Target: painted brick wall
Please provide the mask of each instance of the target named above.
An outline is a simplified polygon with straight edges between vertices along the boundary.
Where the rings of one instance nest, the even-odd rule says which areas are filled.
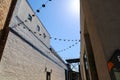
[[[49,34],[45,28],[37,17],[37,16],[33,18],[32,22],[28,21],[29,22],[24,23],[19,26],[17,24],[26,19],[27,19],[29,13],[32,14],[34,13],[31,9],[29,5],[26,0],[18,0],[17,5],[14,12],[10,25],[11,30],[10,30],[6,44],[1,61],[0,66],[0,80],[46,80],[46,73],[45,68],[47,68],[47,72],[51,72],[52,69],[51,78],[51,80],[65,80],[65,70],[63,69],[67,69],[66,65],[53,54],[50,50],[50,45]],[[39,24],[41,28],[41,31],[39,32],[36,29],[36,25]],[[41,33],[42,34],[44,33],[49,37],[43,38],[43,36],[39,36],[38,33]],[[33,31],[29,31],[30,28]],[[37,32],[35,35],[34,32],[35,31]]]
[[[42,55],[37,51],[35,50],[22,40],[18,37],[12,33],[10,31],[8,38],[6,46],[4,52],[0,65],[0,80],[46,80],[46,76],[45,67],[47,67],[47,71],[49,71],[50,72],[52,68],[51,79],[52,80],[65,80],[65,75],[64,68],[61,67],[56,64],[47,58]]]
[[[50,35],[47,31],[44,26],[38,18],[37,16],[33,17],[32,17],[32,21],[30,21],[29,22],[28,18],[29,13],[31,16],[34,14],[35,14],[28,3],[27,0],[18,0],[17,5],[16,3],[17,6],[16,7],[13,15],[14,15],[11,21],[10,27],[14,27],[15,26],[19,23],[23,21],[24,22],[26,20],[28,20],[26,23],[25,24],[26,26],[34,32],[36,32],[36,36],[39,37],[40,40],[49,48],[50,48],[50,42],[49,37]],[[37,31],[36,27],[37,29],[37,25],[41,26],[40,27],[40,31]],[[45,39],[43,36],[43,33],[45,33],[47,37]],[[42,34],[41,38],[39,35],[39,34]],[[22,27],[18,26],[16,27],[20,28]]]

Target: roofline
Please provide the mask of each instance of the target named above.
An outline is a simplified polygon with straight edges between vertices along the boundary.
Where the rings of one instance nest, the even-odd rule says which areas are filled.
[[[26,0],[26,1],[33,12],[42,25],[45,30],[46,30],[50,37],[50,35],[48,31],[45,27],[40,19],[35,13],[32,7],[28,1],[29,0]]]
[[[66,64],[59,55],[55,52],[56,53],[53,53],[61,62],[62,60],[62,62],[67,68]],[[47,32],[49,35],[50,36],[49,32],[48,31],[43,24],[39,17],[36,15],[37,19],[39,20],[43,27]],[[34,10],[33,9],[28,1],[29,0],[26,0],[26,1],[33,12],[35,14]],[[57,55],[55,55],[55,54],[56,54]]]
[[[13,29],[11,28],[10,27],[10,32],[11,32],[18,37],[25,42],[31,47],[35,50],[37,51],[45,57],[47,58],[62,68],[65,69],[65,68],[53,59],[51,58],[41,50],[33,44],[27,40]],[[66,67],[67,69],[67,66]]]
[[[60,61],[62,61],[63,64],[67,66],[65,62],[63,60],[54,49],[55,48],[52,48],[52,46],[50,47],[55,51],[51,53],[56,56]]]

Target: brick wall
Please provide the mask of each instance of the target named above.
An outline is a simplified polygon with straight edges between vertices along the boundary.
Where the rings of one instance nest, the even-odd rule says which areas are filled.
[[[37,16],[33,18],[33,19],[31,22],[29,21],[18,26],[17,24],[24,20],[28,18],[28,14],[33,14],[33,12],[30,7],[26,0],[18,0],[17,5],[13,14],[13,16],[10,25],[10,30],[4,50],[0,65],[0,80],[46,80],[46,71],[51,72],[51,80],[65,80],[65,70],[63,69],[67,69],[66,65],[56,56],[51,52],[49,48],[50,48],[49,36],[50,36],[46,29],[45,29],[40,21],[37,17]],[[45,33],[48,37],[44,38],[43,36],[39,36],[38,33],[42,33],[41,34]],[[36,25],[39,25],[41,28],[40,32],[36,30]],[[29,31],[30,28],[33,31]],[[33,32],[36,31],[36,34]]]
[[[4,24],[7,16],[10,5],[12,0],[0,0],[0,30],[3,29]]]
[[[46,80],[46,76],[45,67],[47,68],[47,71],[51,72],[52,69],[51,78],[51,80],[65,80],[65,75],[64,68],[61,67],[52,61],[48,58],[44,56],[39,52],[35,50],[35,49],[30,46],[25,42],[17,36],[11,32],[10,31],[8,38],[4,52],[1,62],[0,67],[0,80]],[[60,64],[60,60],[58,63]]]

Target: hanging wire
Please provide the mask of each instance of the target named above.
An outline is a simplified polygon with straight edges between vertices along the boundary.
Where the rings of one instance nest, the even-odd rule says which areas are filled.
[[[43,3],[41,7],[36,10],[36,13],[39,13],[41,9],[46,7],[46,5],[49,1],[53,1],[52,0],[48,0],[44,3]],[[33,13],[33,15],[34,15],[34,14]]]
[[[75,40],[65,39],[57,38],[49,36],[44,35],[46,34],[41,34],[38,32],[34,32],[34,34],[38,34],[40,36],[44,36],[49,38],[50,39],[61,41],[68,42],[72,41],[73,42],[78,42],[79,41],[80,43],[80,40]]]
[[[58,41],[71,42],[69,41],[75,42],[79,41],[80,43],[80,40],[75,40],[65,39],[53,37],[49,36],[44,36],[46,37],[50,38],[48,39],[58,40]],[[16,27],[21,25],[22,24],[23,24],[29,20],[25,20],[25,22],[23,21],[17,24],[16,26],[16,24],[11,28],[16,28]],[[33,32],[35,33],[33,34],[38,34],[39,36],[43,36],[45,35],[43,34],[38,33],[40,32],[32,31]],[[27,31],[31,31],[30,29]],[[22,28],[25,29],[25,27]]]
[[[76,42],[70,46],[68,46],[68,47],[61,50],[57,51],[57,53],[63,52],[73,47],[79,43],[80,41],[80,40]],[[30,29],[27,30],[35,34],[37,33],[35,32]],[[24,26],[23,29],[26,29]],[[48,53],[50,53],[49,51]]]
[[[53,1],[52,0],[48,0],[43,4],[42,5],[42,6],[36,10],[37,11],[33,14],[32,15],[31,17],[35,17],[36,13],[39,13],[42,8],[44,8],[49,1]],[[17,27],[16,26],[18,25],[19,26],[25,22],[28,22],[28,20],[23,20],[25,21],[21,22],[11,28]]]
[[[47,36],[45,37],[49,37],[49,39],[57,40],[62,41],[68,41],[68,42],[72,41],[76,41],[76,43],[72,45],[67,48],[63,49],[59,51],[57,51],[58,53],[61,52],[65,51],[73,47],[77,44],[79,44],[77,43],[81,41],[80,40],[76,40],[64,39],[53,37],[49,36],[51,37]],[[42,5],[39,9],[36,10],[37,13],[41,12],[40,11],[40,9],[44,8],[49,1],[53,1],[52,0],[48,0],[43,4]],[[25,23],[29,21],[28,19],[25,20],[13,26],[12,28],[16,28],[17,26],[21,26],[20,25]],[[30,31],[34,33],[35,34],[39,34],[39,36],[43,36],[44,35],[37,32],[33,31],[29,29],[27,30]],[[36,13],[35,13],[31,15],[33,16],[31,17],[35,17]],[[25,29],[25,27],[22,28]]]
[[[44,8],[49,1],[53,1],[51,0],[47,0],[44,5],[43,3],[42,6],[36,10],[37,11],[33,13],[31,17],[35,17],[36,13],[39,13],[40,11],[40,9]],[[12,27],[13,28],[14,28],[21,25],[22,24],[28,22],[29,19],[28,19],[24,20],[24,21],[17,24]]]
[[[57,51],[57,53],[63,52],[73,47],[79,43],[80,42],[77,42],[75,43],[70,46],[68,46],[68,47],[61,50]]]
[[[81,41],[79,39],[75,40],[68,39],[64,39],[53,37],[51,37],[49,38],[57,41],[61,41],[70,42],[74,42]]]
[[[49,36],[51,37],[47,36],[45,37],[49,37],[51,39],[60,41],[64,41],[68,42],[73,41],[73,42],[75,41],[79,41],[81,40],[76,40],[64,39],[53,37]],[[42,5],[42,6],[36,10],[36,12],[34,14],[33,13],[31,17],[35,17],[37,11],[38,12],[39,12],[41,8],[44,8],[46,4],[50,1],[51,1],[53,0],[48,0],[43,4]],[[28,22],[27,18],[26,20],[23,21],[13,26],[12,28],[14,28],[21,25],[22,24]],[[40,35],[38,36],[43,36],[43,34],[40,34],[36,32],[33,33],[37,34],[36,33]]]

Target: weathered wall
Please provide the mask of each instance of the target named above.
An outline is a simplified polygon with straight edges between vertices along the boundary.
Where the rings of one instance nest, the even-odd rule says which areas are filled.
[[[94,17],[94,19],[98,35],[100,38],[102,46],[104,50],[105,55],[107,62],[110,59],[113,54],[115,50],[120,48],[120,44],[119,44],[120,39],[119,35],[120,33],[119,29],[120,31],[120,16],[119,18],[120,10],[120,4],[119,6],[120,1],[118,0],[113,0],[109,1],[105,0],[87,0],[88,3],[92,14]]]
[[[5,22],[9,9],[10,5],[12,0],[0,0],[0,30],[3,29]]]
[[[26,0],[18,0],[17,5],[14,12],[10,25],[10,31],[8,36],[7,41],[3,54],[0,65],[0,80],[46,80],[46,73],[45,68],[47,68],[47,72],[51,72],[52,69],[51,78],[51,80],[65,80],[65,70],[63,69],[67,69],[66,65],[51,52],[49,48],[50,48],[50,43],[49,36],[50,36],[46,29],[44,28],[42,24],[37,17],[34,17],[32,21],[29,21],[20,25],[16,25],[22,21],[26,20],[28,18],[28,14],[33,14],[33,12],[30,7]],[[36,30],[36,26],[39,25],[41,28],[40,32]],[[39,36],[39,34],[43,34],[44,33],[49,37],[44,38],[43,36]],[[35,32],[37,33],[34,33]]]
[[[1,60],[1,59],[3,52],[7,37],[8,36],[9,28],[10,21],[15,7],[17,0],[0,0],[0,62]]]
[[[83,17],[84,15],[85,19],[81,18],[81,27],[86,27],[83,24],[86,22],[87,29],[90,36],[90,38],[92,46],[93,52],[95,59],[96,66],[99,79],[100,80],[110,80],[110,77],[107,66],[107,61],[109,61],[109,60],[113,54],[115,50],[120,48],[120,36],[119,38],[120,30],[120,16],[119,18],[120,10],[120,4],[119,6],[120,1],[118,0],[110,0],[112,1],[104,0],[81,0],[82,8],[82,10],[80,11],[84,12],[80,15]],[[83,28],[81,28],[83,32],[84,33],[85,33]],[[82,47],[84,48],[83,44]],[[80,34],[83,35],[85,34]],[[83,38],[82,39],[84,42]]]
[[[83,11],[83,7],[81,3],[80,6],[81,11],[79,12],[81,12],[80,15],[80,19],[81,23],[80,21],[81,25],[80,23],[81,35],[81,46],[80,44],[81,48],[80,51],[81,49],[80,58],[80,62],[81,76],[82,80],[86,80],[85,68],[84,64],[83,57],[85,50],[85,46],[84,33],[84,28],[85,22],[84,24],[85,20],[85,17]]]
[[[56,64],[46,57],[41,54],[41,53],[37,51],[22,40],[17,36],[15,35],[11,32],[10,31],[8,38],[4,52],[0,65],[0,80],[46,80],[46,76],[45,67],[47,67],[47,71],[50,71],[52,68],[51,79],[52,80],[65,80],[65,74],[64,69]]]
[[[102,40],[105,40],[101,37],[100,33],[104,34],[102,36],[106,35],[106,33],[102,31],[102,30],[104,26],[104,31],[106,27],[106,32],[109,31],[109,26],[102,25],[104,24],[101,22],[107,23],[106,22],[106,21],[104,22],[104,18],[108,18],[102,15],[101,16],[101,12],[103,12],[103,14],[107,14],[105,12],[107,11],[101,11],[105,9],[103,8],[106,8],[106,6],[103,7],[103,4],[101,4],[101,1],[104,3],[105,2],[107,2],[102,0],[81,0],[81,2],[82,6],[85,19],[84,24],[86,21],[86,26],[88,27],[86,27],[88,31],[89,36],[90,34],[90,39],[92,46],[94,56],[95,60],[96,67],[99,80],[110,80],[110,77],[107,66],[107,60],[105,55],[106,55],[105,51],[106,49],[103,45]],[[101,29],[101,32],[98,31],[98,28]],[[110,41],[106,42],[108,41],[104,41],[107,43],[104,43],[104,44],[108,43]],[[99,22],[95,22],[98,20],[99,20]],[[110,35],[105,36],[107,37]],[[85,25],[82,26],[85,27]],[[82,30],[83,32],[85,31],[83,30]],[[83,33],[82,35],[84,35]],[[109,44],[111,44],[110,42]],[[101,20],[102,18],[102,21]]]
[[[40,40],[49,48],[50,48],[50,37],[49,39],[50,35],[47,31],[44,26],[41,22],[37,16],[33,17],[32,17],[32,21],[29,21],[28,18],[29,13],[31,16],[34,14],[35,14],[28,3],[27,0],[18,0],[16,8],[14,12],[14,15],[11,21],[10,27],[13,27],[17,25],[17,24],[23,22],[21,21],[25,22],[25,25],[29,27],[28,28],[32,30],[34,32],[36,32],[36,36],[39,37]],[[37,31],[37,25],[41,26],[40,27],[40,31]],[[45,38],[43,37],[43,33],[45,33],[47,37]],[[28,20],[26,23],[25,20]],[[19,25],[18,28],[20,28]],[[39,35],[40,33],[41,35],[42,36]]]

